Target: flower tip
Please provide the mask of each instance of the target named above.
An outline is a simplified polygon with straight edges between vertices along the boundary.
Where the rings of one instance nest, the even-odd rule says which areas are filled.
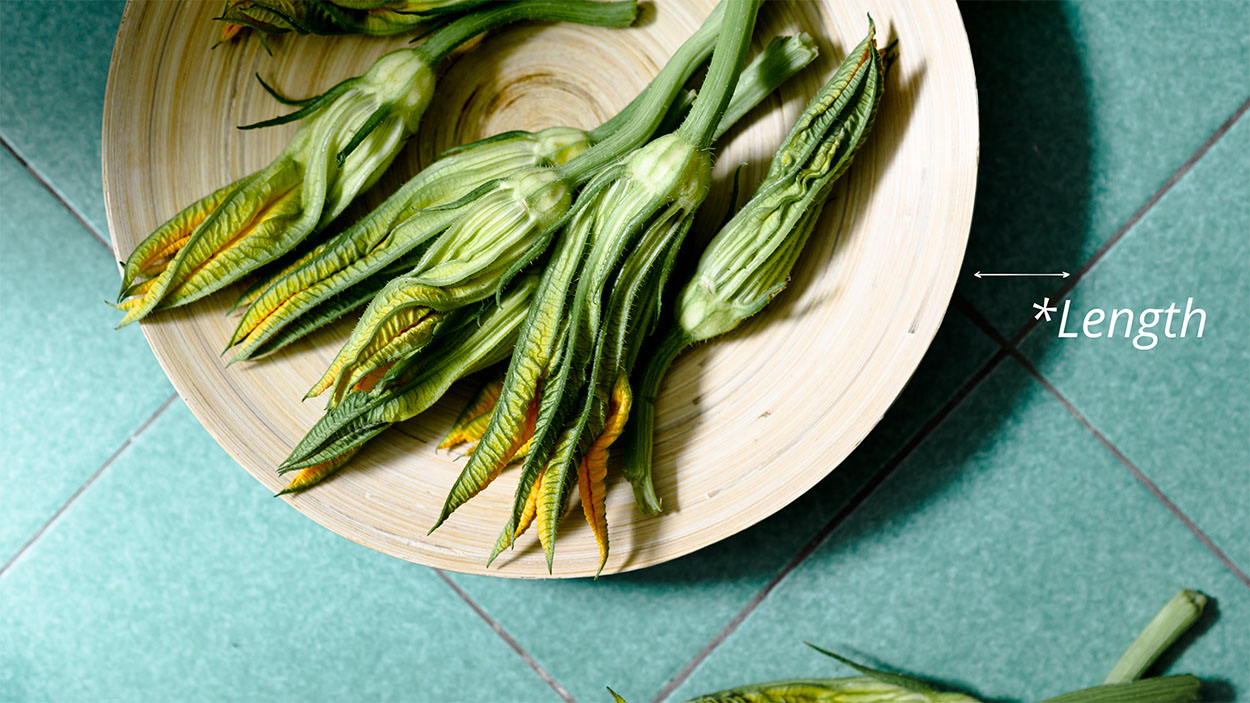
[[[217,44],[226,43],[232,39],[243,29],[243,25],[225,21],[221,34],[221,40]]]
[[[225,367],[228,368],[237,362],[251,359],[250,354],[247,350],[242,350],[233,356],[230,360],[226,362]],[[224,357],[226,353],[230,351],[231,347],[227,347],[227,349],[223,350],[222,355]]]

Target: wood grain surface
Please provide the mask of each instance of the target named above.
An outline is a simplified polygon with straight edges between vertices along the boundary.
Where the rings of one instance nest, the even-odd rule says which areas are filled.
[[[743,183],[749,194],[793,120],[867,29],[867,13],[876,21],[881,43],[898,38],[901,57],[890,75],[874,134],[836,188],[786,290],[765,311],[723,338],[685,353],[672,368],[658,403],[654,476],[665,514],[649,518],[635,510],[631,489],[617,471],[609,473],[607,507],[611,552],[605,575],[661,563],[724,539],[784,507],[839,465],[877,423],[917,367],[944,316],[964,254],[976,183],[978,128],[975,80],[966,35],[954,0],[806,0],[765,3],[756,32],[756,51],[773,35],[807,30],[816,40],[822,56],[748,117],[718,144],[715,188],[704,207],[696,237],[708,238],[729,207],[729,175],[744,160]],[[108,221],[118,259],[187,203],[270,162],[294,131],[294,125],[240,133],[236,126],[286,112],[258,85],[255,72],[289,95],[311,95],[364,70],[379,56],[406,43],[407,38],[281,36],[270,40],[272,57],[252,38],[209,49],[219,36],[218,3],[132,2],[125,9],[112,57],[103,122],[103,172]],[[497,30],[447,62],[420,131],[377,187],[340,219],[340,226],[358,217],[445,148],[511,129],[597,125],[639,92],[710,10],[714,0],[655,0],[629,30],[529,24]],[[508,471],[431,535],[426,535],[465,457],[434,449],[474,388],[465,381],[425,414],[383,433],[329,482],[286,501],[313,520],[360,544],[409,561],[461,572],[527,578],[549,576],[532,530],[488,570],[484,562],[511,506],[517,471]],[[273,469],[323,413],[322,399],[299,402],[343,341],[352,321],[333,326],[267,359],[225,367],[221,354],[237,320],[224,314],[242,285],[188,306],[156,314],[141,324],[154,352],[184,401],[223,448],[272,492],[286,485]],[[556,577],[593,576],[599,559],[596,545],[578,507],[563,521],[554,559]]]

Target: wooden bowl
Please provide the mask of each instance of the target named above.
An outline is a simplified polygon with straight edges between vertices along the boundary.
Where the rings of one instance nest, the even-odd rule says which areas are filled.
[[[666,512],[656,518],[640,515],[619,472],[609,474],[607,507],[611,552],[604,574],[632,570],[667,561],[724,539],[779,510],[831,472],[879,421],[919,363],[942,320],[961,265],[973,207],[978,151],[977,95],[967,38],[955,1],[830,0],[765,3],[756,32],[756,50],[772,35],[808,31],[823,55],[744,120],[719,145],[715,187],[702,212],[704,239],[727,210],[729,175],[744,160],[744,192],[751,192],[791,123],[875,18],[880,44],[898,38],[900,48],[873,135],[836,188],[786,290],[765,311],[723,338],[685,353],[671,369],[658,404],[654,474]],[[240,133],[236,126],[286,112],[252,77],[256,72],[288,94],[311,95],[368,68],[375,58],[408,42],[400,38],[282,36],[270,39],[271,57],[254,37],[209,49],[220,35],[219,3],[132,2],[125,8],[110,67],[103,126],[103,173],[108,220],[118,260],[181,207],[222,185],[264,166],[283,148],[295,125]],[[713,7],[713,0],[655,0],[629,30],[569,25],[521,25],[497,30],[447,64],[420,131],[381,183],[344,220],[358,217],[443,149],[510,129],[597,125],[639,92]],[[517,471],[508,471],[431,535],[426,535],[465,457],[434,450],[474,388],[461,383],[427,413],[382,434],[331,480],[287,501],[318,523],[360,544],[409,561],[460,572],[529,578],[550,576],[532,531],[488,570],[484,562],[511,505]],[[195,304],[154,315],[142,326],[155,354],[185,402],[224,449],[272,492],[286,485],[273,469],[322,414],[321,400],[299,401],[346,337],[349,320],[269,358],[226,368],[220,355],[237,321],[225,314],[240,285]],[[599,553],[578,508],[561,525],[553,576],[593,576]]]

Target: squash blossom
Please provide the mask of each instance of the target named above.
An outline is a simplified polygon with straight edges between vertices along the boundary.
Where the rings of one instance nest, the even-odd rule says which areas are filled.
[[[458,507],[488,486],[523,445],[529,443],[510,518],[499,541],[506,543],[515,538],[533,502],[539,538],[551,568],[557,524],[574,485],[580,484],[583,511],[599,545],[601,569],[607,559],[608,546],[604,499],[605,452],[621,432],[633,398],[628,381],[629,341],[649,326],[668,268],[710,186],[711,160],[709,149],[740,72],[754,25],[760,0],[726,0],[724,24],[701,93],[679,129],[629,153],[599,171],[579,195],[571,219],[552,254],[522,330],[492,416],[467,465],[450,490],[434,530]],[[630,314],[641,301],[640,314]]]
[[[510,132],[449,151],[418,174],[374,210],[347,229],[246,290],[234,306],[247,308],[231,339],[235,361],[271,353],[370,301],[391,279],[409,271],[421,260],[422,250],[409,251],[400,226],[422,210],[448,205],[503,175],[514,173],[525,167],[567,161],[589,147],[588,132],[572,128],[556,127],[534,132]]]
[[[804,679],[780,681],[750,685],[704,695],[692,699],[687,703],[772,703],[776,701],[786,701],[792,703],[979,703],[976,699],[958,693],[924,692],[889,683],[867,676],[827,679]]]
[[[676,309],[676,322],[653,350],[644,370],[625,444],[625,475],[634,487],[636,503],[647,514],[659,513],[661,502],[655,497],[651,474],[651,457],[655,399],[667,368],[684,348],[729,331],[762,308],[785,287],[794,264],[816,222],[833,183],[845,171],[870,132],[883,91],[885,67],[876,46],[871,20],[869,34],[850,54],[795,124],[775,156],[757,192],[708,244],[691,279],[679,292]]]
[[[499,236],[491,229],[458,228],[445,231],[434,240],[411,272],[391,281],[372,301],[341,353],[311,393],[315,395],[329,388],[337,389],[330,403],[337,402],[344,390],[407,354],[411,354],[432,338],[433,328],[420,335],[408,335],[413,326],[447,311],[447,304],[471,303],[488,295],[547,248],[555,229],[514,230],[508,237]],[[756,60],[738,83],[731,108],[717,126],[716,137],[780,83],[812,59],[815,53],[807,36],[776,39]],[[559,173],[561,169],[537,166],[519,170],[512,178],[534,179],[540,175]],[[569,211],[572,201],[551,201],[562,216]],[[576,159],[568,164],[569,169],[580,167]],[[467,293],[447,296],[453,290]]]
[[[432,336],[449,312],[486,298],[498,290],[504,274],[497,262],[507,263],[523,257],[546,234],[557,227],[572,204],[572,186],[551,169],[529,168],[483,186],[454,206],[420,211],[394,233],[424,237],[438,236],[413,269],[422,272],[419,276],[404,275],[387,285],[370,304],[357,328],[365,326],[378,333],[368,336],[354,334],[336,356],[328,371],[309,393],[314,396],[333,386],[332,405],[337,403],[348,389],[364,382],[363,390],[369,387],[365,378],[384,371],[385,367],[418,352]],[[470,241],[484,251],[454,245]],[[427,227],[412,227],[416,222],[429,223]]]
[[[246,27],[268,34],[280,34],[291,32],[302,34],[334,35],[355,33],[384,36],[420,29],[427,24],[455,13],[466,12],[485,0],[227,0],[221,16],[216,19],[225,23],[222,30],[221,41],[229,41]]]
[[[201,199],[164,224],[140,244],[125,263],[118,307],[127,312],[120,325],[130,324],[156,309],[186,304],[215,291],[288,252],[310,234],[326,226],[361,192],[374,183],[416,129],[434,88],[434,66],[455,47],[489,28],[520,19],[561,20],[612,26],[630,25],[637,13],[633,0],[609,3],[576,0],[553,4],[544,0],[523,0],[495,5],[460,18],[431,35],[421,46],[384,55],[363,76],[347,79],[289,115],[249,126],[260,127],[306,118],[286,148],[269,166]]]
[[[1197,703],[1202,699],[1202,681],[1190,674],[1140,678],[1197,620],[1207,600],[1201,593],[1187,589],[1180,592],[1155,616],[1125,653],[1102,685],[1078,690],[1045,699],[1041,703]],[[961,693],[939,691],[927,682],[901,674],[873,669],[806,642],[810,648],[856,670],[861,676],[837,678],[809,678],[751,684],[696,697],[686,703],[876,703],[978,703],[976,699]],[[624,699],[608,687],[615,703],[624,703]]]
[[[525,274],[497,303],[492,299],[482,303],[474,313],[462,309],[447,325],[443,344],[427,350],[411,362],[397,366],[378,385],[376,392],[353,392],[314,426],[279,468],[279,473],[298,472],[284,493],[300,492],[323,480],[339,468],[369,440],[391,425],[414,417],[435,403],[456,380],[502,361],[509,354],[537,284],[537,275]]]

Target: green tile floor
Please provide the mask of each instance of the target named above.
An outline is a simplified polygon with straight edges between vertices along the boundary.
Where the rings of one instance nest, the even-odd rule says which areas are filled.
[[[101,302],[115,290],[99,182],[99,127],[107,65],[122,3],[4,0],[0,12],[0,288],[9,302],[0,329],[0,390],[0,700],[115,701],[208,700],[604,701],[608,684],[633,701],[673,700],[757,679],[847,673],[800,645],[803,639],[966,688],[988,699],[1024,701],[1098,682],[1144,620],[1179,587],[1199,587],[1217,604],[1184,653],[1160,670],[1194,672],[1213,682],[1211,700],[1250,700],[1250,212],[1250,3],[1227,1],[962,4],[978,74],[982,127],[981,178],[965,270],[943,329],[905,393],[854,455],[793,506],[729,540],[663,566],[597,581],[521,582],[438,572],[385,557],[333,535],[272,498],[219,448],[177,399],[136,328],[113,332],[116,315]],[[1202,339],[1168,339],[1146,352],[1124,339],[1058,339],[1058,321],[1034,321],[1033,302],[1070,300],[1075,315],[1093,307],[1163,307],[1192,297],[1207,315]],[[975,270],[1070,271],[1071,279],[976,279]]]

